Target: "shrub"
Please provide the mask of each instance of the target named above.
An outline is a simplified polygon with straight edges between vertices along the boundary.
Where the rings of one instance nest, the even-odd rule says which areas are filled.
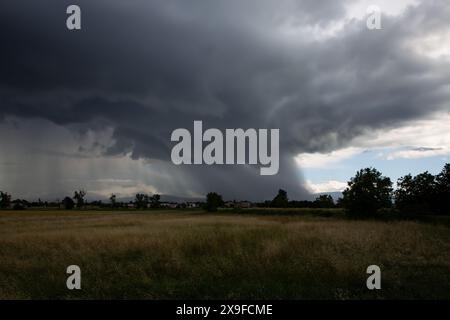
[[[75,203],[72,198],[68,197],[65,197],[62,202],[63,205],[66,210],[70,210],[74,208],[75,204]]]

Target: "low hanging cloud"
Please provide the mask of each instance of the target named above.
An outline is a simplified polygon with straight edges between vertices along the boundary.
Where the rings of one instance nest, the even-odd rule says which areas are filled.
[[[271,1],[265,0],[197,1],[161,0],[124,2],[116,0],[77,1],[82,10],[82,31],[70,32],[65,27],[65,10],[70,2],[6,0],[0,4],[0,28],[2,35],[0,86],[0,118],[5,126],[10,126],[11,121],[44,121],[47,130],[66,130],[77,137],[71,143],[72,156],[59,157],[64,170],[49,176],[44,188],[51,194],[52,181],[59,185],[67,178],[66,171],[76,170],[68,159],[80,154],[105,162],[115,159],[146,162],[151,176],[143,188],[180,195],[200,195],[212,190],[221,191],[227,198],[266,199],[280,188],[286,188],[294,199],[308,194],[295,158],[300,153],[324,153],[351,147],[350,142],[375,130],[387,130],[434,113],[449,111],[450,60],[442,43],[432,42],[434,38],[445,39],[449,33],[450,6],[447,0],[422,1],[398,14],[383,16],[382,30],[367,30],[365,19],[348,17],[355,0],[345,4],[335,1]],[[173,166],[170,161],[170,133],[177,128],[191,128],[194,120],[201,120],[209,128],[280,128],[280,173],[273,177],[261,177],[254,166]],[[124,172],[102,172],[97,169],[89,174],[96,178],[140,179]],[[66,141],[59,141],[49,150],[56,153],[67,148]],[[19,181],[8,180],[18,190],[27,189],[25,178]],[[16,144],[26,143],[20,137],[8,136]],[[339,32],[329,34],[334,25],[341,25]],[[101,194],[104,184],[91,187]],[[36,151],[28,156],[30,163],[40,152]],[[89,183],[81,179],[78,184]],[[63,189],[73,185],[65,183]],[[92,138],[87,144],[86,135]]]

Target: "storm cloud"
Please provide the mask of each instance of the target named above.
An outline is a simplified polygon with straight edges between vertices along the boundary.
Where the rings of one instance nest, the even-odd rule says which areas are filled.
[[[230,1],[182,0],[122,1],[117,0],[77,1],[82,11],[82,30],[73,32],[65,28],[67,1],[40,1],[4,0],[0,5],[1,50],[0,55],[0,117],[4,124],[27,122],[24,130],[37,130],[36,120],[51,133],[62,127],[83,137],[72,143],[79,148],[64,158],[93,157],[100,161],[118,157],[148,161],[155,190],[180,195],[200,195],[212,190],[222,192],[226,198],[267,199],[280,188],[286,188],[294,199],[307,195],[302,183],[301,169],[296,166],[294,157],[301,152],[327,152],[346,146],[354,138],[375,130],[392,128],[439,111],[449,111],[450,59],[429,56],[420,46],[427,38],[449,32],[450,3],[444,0],[424,1],[408,8],[400,15],[383,15],[383,30],[367,30],[365,18],[348,17],[348,7],[358,1],[278,1],[260,0]],[[280,174],[272,177],[260,177],[258,168],[250,166],[173,166],[170,161],[170,133],[177,128],[192,128],[193,120],[202,120],[207,128],[280,128]],[[1,145],[29,144],[34,138],[12,134],[0,137]],[[46,152],[60,153],[66,140],[62,140],[47,148]],[[64,169],[48,179],[64,179]],[[30,150],[30,161],[39,154]],[[127,178],[140,179],[135,174]],[[92,135],[87,143],[86,134]]]

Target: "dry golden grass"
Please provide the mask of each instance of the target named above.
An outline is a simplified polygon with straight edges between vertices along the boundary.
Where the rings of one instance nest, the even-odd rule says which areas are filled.
[[[165,211],[138,212],[54,211],[13,212],[0,212],[0,298],[7,299],[110,299],[301,299],[371,299],[375,298],[404,299],[450,299],[450,231],[447,226],[410,222],[353,221],[340,218],[289,216],[218,214],[212,215],[199,212]],[[82,291],[69,291],[66,287],[66,267],[74,263],[82,268]],[[370,291],[366,288],[366,267],[374,263],[382,268],[382,290]]]

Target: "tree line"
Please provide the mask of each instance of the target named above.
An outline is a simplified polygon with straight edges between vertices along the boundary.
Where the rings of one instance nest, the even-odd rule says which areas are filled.
[[[141,193],[135,195],[134,201],[124,202],[117,201],[117,198],[115,194],[111,194],[109,198],[109,203],[105,203],[100,200],[93,201],[89,203],[85,198],[87,193],[84,189],[74,191],[73,197],[68,196],[64,197],[62,201],[57,200],[54,202],[41,201],[41,198],[36,201],[32,202],[22,199],[11,200],[11,195],[6,192],[0,191],[0,209],[6,209],[10,208],[18,210],[22,210],[31,207],[54,207],[63,208],[67,210],[70,210],[75,208],[80,209],[84,208],[89,205],[89,206],[110,208],[124,208],[132,204],[134,208],[140,209],[149,208],[160,208],[161,204],[161,196],[158,194],[149,195]]]
[[[289,201],[287,191],[280,189],[277,195],[271,200],[254,204],[257,207],[280,208],[344,208],[350,216],[375,216],[383,209],[393,209],[403,214],[429,214],[446,215],[450,214],[450,164],[446,164],[439,174],[433,175],[427,171],[414,176],[410,174],[398,179],[395,191],[390,178],[385,176],[375,168],[367,168],[359,170],[348,182],[347,188],[343,191],[342,196],[335,202],[331,195],[320,195],[313,201]],[[149,195],[138,192],[132,204],[135,209],[160,208],[161,204],[161,198],[159,194]],[[86,205],[86,191],[81,189],[74,192],[73,197],[65,197],[58,205],[62,205],[65,209],[82,208]],[[18,199],[11,201],[11,195],[6,192],[0,191],[0,209],[8,208],[23,209],[30,205],[27,201]],[[220,194],[211,191],[206,197],[204,208],[208,211],[214,211],[223,206],[225,202]],[[118,201],[113,193],[109,199],[110,203],[104,206],[111,208],[122,208],[129,205]],[[47,202],[39,201],[33,206],[47,206]],[[95,201],[90,204],[102,207],[102,201]]]
[[[383,174],[374,168],[368,168],[360,170],[356,174],[348,183],[348,187],[344,190],[342,199],[339,200],[338,204],[345,208],[350,215],[375,215],[385,208],[395,208],[399,213],[406,214],[431,214],[446,215],[450,214],[449,206],[450,202],[450,164],[446,164],[439,174],[433,175],[427,171],[414,176],[410,174],[398,179],[395,191],[391,179],[382,175]]]
[[[161,197],[159,194],[149,195],[141,193],[136,194],[133,202],[131,202],[136,209],[156,208],[160,208],[161,202]],[[73,207],[82,208],[85,203],[84,197],[85,198],[86,193],[83,189],[79,191],[75,191],[73,198],[65,197],[63,201],[64,208],[69,210],[75,208]],[[118,202],[116,194],[112,194],[109,198],[110,203],[106,206],[112,208],[122,208],[128,205],[128,203]],[[91,204],[102,207],[103,203],[100,201],[95,201]]]
[[[367,168],[359,170],[354,177],[349,180],[341,198],[334,202],[332,196],[324,194],[317,197],[315,201],[292,201],[288,199],[287,191],[280,189],[273,200],[255,204],[257,207],[278,208],[343,208],[351,216],[376,216],[383,209],[393,209],[402,214],[431,214],[446,215],[450,214],[450,164],[446,164],[439,174],[433,175],[427,171],[415,176],[409,174],[398,179],[396,189],[394,190],[392,181],[375,168]],[[206,207],[207,211],[214,211],[225,203],[220,195],[213,192],[207,195]]]

